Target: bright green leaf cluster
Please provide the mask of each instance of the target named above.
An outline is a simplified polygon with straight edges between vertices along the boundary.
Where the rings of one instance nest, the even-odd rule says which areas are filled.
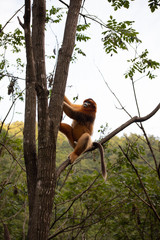
[[[61,8],[55,8],[53,5],[51,9],[46,11],[46,23],[50,22],[55,23],[59,23],[62,19],[63,15],[61,12],[60,14]],[[54,16],[54,20],[53,18]]]
[[[147,58],[148,52],[146,49],[142,54],[135,58],[127,61],[130,62],[133,64],[130,68],[125,74],[125,78],[133,78],[134,75],[136,71],[140,73],[145,73],[147,77],[148,76],[151,80],[152,79],[156,77],[156,75],[152,74],[150,70],[150,69],[154,70],[159,68],[160,67],[160,63]]]
[[[88,23],[90,24],[81,24],[77,25],[76,41],[78,42],[82,42],[82,41],[86,42],[91,38],[79,32],[81,32],[87,30],[90,26],[92,24]],[[77,48],[77,43],[75,46],[73,55],[71,60],[72,60],[73,63],[77,58],[77,53],[83,55],[81,56],[86,56],[86,55],[78,46]]]
[[[86,30],[90,27],[91,24],[90,23],[86,24],[82,24],[84,25],[80,24],[77,26],[77,30],[78,32]]]
[[[137,38],[138,33],[132,27],[133,21],[126,21],[118,23],[117,22],[112,16],[110,16],[110,20],[108,20],[106,27],[107,27],[107,31],[101,33],[105,36],[102,39],[106,53],[111,53],[109,52],[117,53],[118,48],[124,50],[128,50],[127,45],[128,44],[130,44],[135,42],[137,43],[142,41]]]
[[[76,33],[76,40],[82,42],[80,41],[85,41],[85,42],[91,38],[85,35],[80,33]],[[77,32],[85,31],[86,29],[90,27],[90,24],[82,24],[84,25],[81,24],[77,26]]]
[[[21,51],[20,48],[22,46],[24,46],[24,36],[21,30],[17,28],[17,30],[16,28],[13,34],[10,32],[6,34],[2,33],[1,32],[0,43],[0,47],[4,47],[2,48],[7,49],[9,45],[10,46],[12,47],[12,51],[13,53],[17,53]]]
[[[112,7],[113,6],[115,11],[121,8],[122,7],[123,7],[128,9],[130,5],[130,1],[126,0],[108,0],[108,2],[112,3]],[[135,0],[130,0],[133,1]]]
[[[80,41],[85,41],[85,42],[91,38],[82,34],[76,33],[76,40],[82,42]]]

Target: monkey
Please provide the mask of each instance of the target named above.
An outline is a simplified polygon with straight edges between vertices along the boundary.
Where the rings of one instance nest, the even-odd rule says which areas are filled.
[[[70,161],[71,164],[83,153],[87,150],[93,146],[94,146],[98,147],[100,152],[101,158],[101,168],[103,177],[106,181],[106,167],[104,161],[104,153],[103,148],[101,144],[96,142],[92,142],[91,137],[91,136],[93,132],[93,127],[96,115],[97,109],[97,105],[93,99],[91,98],[84,100],[82,105],[72,104],[65,95],[64,97],[63,106],[63,110],[66,115],[72,119],[73,119],[71,126],[68,124],[64,123],[60,123],[60,125],[59,129],[68,139],[69,143],[72,147],[74,149],[70,154],[68,157]]]

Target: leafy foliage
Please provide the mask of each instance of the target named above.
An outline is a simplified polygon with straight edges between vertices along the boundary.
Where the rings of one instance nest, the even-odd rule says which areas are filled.
[[[88,239],[109,239],[113,240],[126,239],[129,235],[129,239],[144,240],[148,240],[148,236],[153,236],[149,239],[155,239],[160,233],[160,224],[151,208],[148,205],[148,200],[146,195],[137,175],[138,173],[157,213],[160,214],[159,203],[159,198],[160,184],[154,167],[154,163],[149,149],[145,141],[144,137],[132,134],[129,137],[125,136],[120,138],[115,137],[106,144],[105,149],[105,157],[107,165],[108,177],[106,184],[99,173],[100,169],[99,155],[98,151],[84,157],[76,164],[64,172],[58,180],[57,183],[56,195],[54,201],[53,212],[51,224],[50,236],[54,236],[54,239],[69,239],[73,238],[82,239],[82,237]],[[10,234],[13,239],[22,239],[22,235],[25,236],[26,232],[26,223],[28,219],[28,208],[26,198],[27,196],[25,172],[20,167],[24,167],[23,158],[22,140],[23,136],[23,123],[15,122],[9,126],[5,126],[0,137],[0,161],[1,165],[0,172],[0,185],[1,197],[0,201],[1,209],[0,217],[8,227]],[[57,165],[66,160],[66,158],[71,150],[68,143],[63,135],[59,134],[57,145]],[[160,156],[158,149],[159,140],[153,136],[149,136],[149,140],[154,150],[155,156],[158,160]],[[137,170],[135,171],[119,147],[120,145]],[[3,226],[0,222],[0,231],[3,232]],[[7,133],[9,127],[9,136]],[[22,165],[20,166],[17,161]]]
[[[18,28],[14,30],[14,33],[8,32],[10,33],[7,33],[1,32],[0,37],[0,47],[4,47],[2,48],[6,49],[10,46],[12,47],[12,51],[13,53],[17,53],[21,51],[20,47],[23,46],[24,46],[24,36],[22,32],[19,28]]]
[[[9,126],[5,126],[6,130],[2,130],[0,137],[0,166],[1,164],[0,173],[0,207],[1,205],[0,217],[3,222],[7,223],[11,238],[16,239],[20,239],[23,235],[23,231],[22,224],[24,224],[24,235],[26,227],[25,222],[27,219],[27,192],[26,179],[22,147],[23,141],[22,143],[22,138],[18,138],[14,136],[17,131],[17,128],[14,128],[14,135],[8,135],[8,130]],[[3,233],[3,227],[0,223],[0,232]],[[0,239],[3,239],[1,233]],[[22,130],[21,133],[22,136]]]
[[[141,42],[137,37],[138,33],[132,27],[133,21],[126,21],[118,23],[117,22],[111,15],[110,17],[110,21],[109,19],[106,26],[108,30],[101,33],[105,36],[102,39],[106,53],[111,53],[109,52],[116,53],[118,52],[118,49],[127,50],[128,50],[127,45],[128,44]]]
[[[46,10],[46,23],[50,22],[53,23],[58,23],[62,20],[63,14],[62,9],[60,8],[55,8],[53,5],[52,8],[50,10]]]
[[[113,6],[115,11],[123,7],[128,9],[130,5],[130,1],[126,0],[108,0],[108,2],[112,3],[112,7]],[[135,0],[130,0],[133,1]]]
[[[6,76],[8,76],[10,79],[10,83],[12,86],[12,90],[9,94],[14,92],[16,95],[21,94],[22,96],[22,93],[20,89],[16,80],[18,79],[16,78],[15,78],[11,72],[13,72],[13,66],[16,67],[16,71],[20,70],[22,73],[24,69],[24,63],[23,63],[21,58],[20,57],[14,58],[15,64],[11,64],[6,58],[6,56],[8,52],[16,53],[17,54],[21,52],[23,46],[24,47],[25,45],[24,40],[24,36],[22,32],[19,28],[18,28],[13,31],[15,32],[4,33],[3,30],[0,34],[0,47],[2,54],[0,54],[0,80],[1,80]]]
[[[149,77],[151,79],[155,78],[157,76],[153,74],[152,73],[150,69],[152,69],[154,70],[159,68],[160,67],[160,63],[147,58],[148,52],[146,49],[144,52],[137,57],[136,57],[133,59],[127,61],[132,63],[132,65],[129,70],[125,73],[125,78],[132,78],[134,75],[136,71],[140,73],[142,73]]]
[[[90,23],[88,24],[81,24],[77,25],[76,41],[77,43],[75,44],[74,51],[73,55],[71,60],[72,60],[73,63],[77,58],[77,54],[79,54],[83,56],[86,56],[85,52],[80,48],[78,43],[80,42],[84,42],[82,41],[86,42],[91,38],[87,36],[81,33],[81,32],[86,30],[90,27]]]
[[[122,8],[123,7],[127,9],[130,7],[130,1],[135,1],[133,0],[128,1],[130,0],[109,0],[107,1],[112,4],[110,5],[115,8],[114,9],[116,12],[117,10]],[[160,0],[148,0],[148,5],[150,8],[151,12],[154,12],[160,5]]]
[[[149,0],[148,3],[150,4],[148,4],[151,10],[151,12],[153,12],[157,9],[158,9],[159,6],[160,8],[160,0]]]

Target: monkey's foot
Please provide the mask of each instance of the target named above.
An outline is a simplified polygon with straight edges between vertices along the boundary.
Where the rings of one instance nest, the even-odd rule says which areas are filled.
[[[78,155],[73,152],[68,156],[68,160],[69,159],[71,164],[75,162],[74,161],[78,158]]]

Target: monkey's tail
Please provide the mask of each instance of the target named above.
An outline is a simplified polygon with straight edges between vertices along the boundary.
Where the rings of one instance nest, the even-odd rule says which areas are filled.
[[[99,150],[101,158],[101,167],[102,175],[105,181],[106,181],[107,175],[106,166],[104,160],[104,151],[103,146],[99,143],[97,142],[93,142],[93,146],[97,147]]]

